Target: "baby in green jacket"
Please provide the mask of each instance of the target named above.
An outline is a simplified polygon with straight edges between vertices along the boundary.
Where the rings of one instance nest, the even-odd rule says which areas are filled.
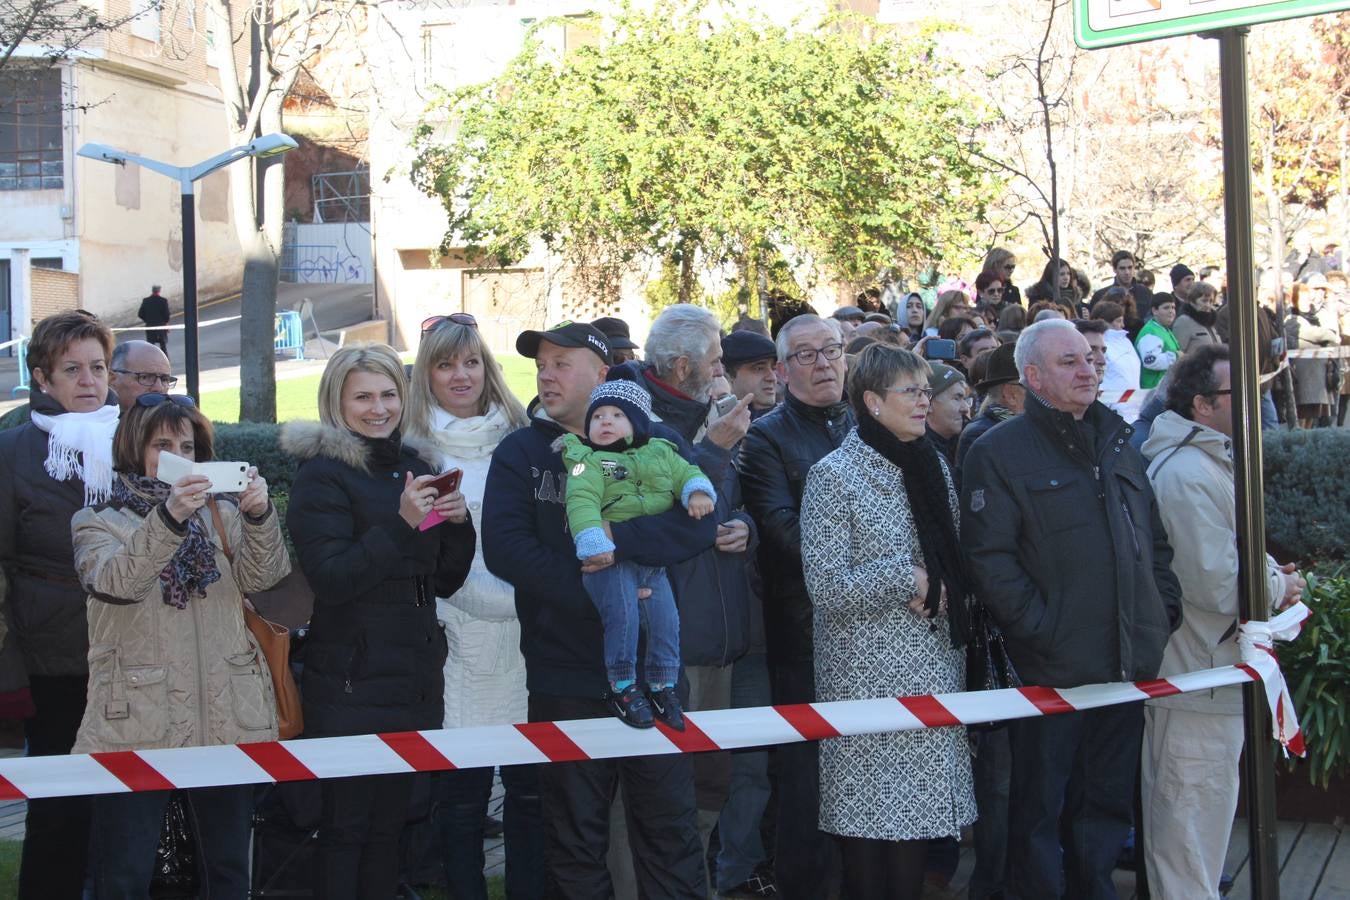
[[[667,512],[678,498],[694,520],[713,513],[716,490],[698,467],[682,458],[672,442],[650,436],[650,397],[644,388],[630,379],[605,382],[592,392],[586,416],[587,441],[569,433],[564,439],[563,460],[568,474],[565,497],[568,522],[581,561],[604,568],[582,575],[583,583],[598,611],[604,632],[604,654],[610,689],[605,699],[612,713],[635,728],[652,728],[654,715],[678,731],[684,728],[682,709],[675,688],[680,665],[678,612],[665,569],[614,559],[614,545],[603,524]],[[640,621],[645,617],[647,633],[645,672],[649,686],[646,697],[636,683],[636,660]],[[652,594],[639,602],[638,590],[647,588]]]

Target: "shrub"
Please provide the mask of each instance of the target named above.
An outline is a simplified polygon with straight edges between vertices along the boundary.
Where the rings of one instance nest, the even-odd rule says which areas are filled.
[[[1266,528],[1268,537],[1301,562],[1350,559],[1350,480],[1344,477],[1350,470],[1350,430],[1325,428],[1289,432],[1279,431],[1266,434],[1263,443]]]
[[[1313,612],[1299,638],[1279,647],[1280,665],[1291,690],[1308,750],[1306,765],[1310,782],[1325,788],[1333,776],[1350,774],[1350,684],[1350,565],[1309,574],[1305,601]]]

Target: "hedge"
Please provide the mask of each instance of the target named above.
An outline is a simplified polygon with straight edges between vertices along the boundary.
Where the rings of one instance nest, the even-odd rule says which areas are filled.
[[[214,455],[217,460],[246,461],[258,467],[260,474],[268,481],[269,492],[288,494],[296,472],[296,461],[283,452],[279,446],[280,425],[267,423],[213,423],[215,438]]]
[[[1291,554],[1291,560],[1307,566],[1311,561],[1350,560],[1350,431],[1342,428],[1322,428],[1307,430],[1271,432],[1263,440],[1265,512],[1267,537]]]

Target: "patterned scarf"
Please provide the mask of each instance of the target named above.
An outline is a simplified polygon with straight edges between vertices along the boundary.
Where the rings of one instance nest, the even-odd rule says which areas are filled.
[[[861,440],[901,470],[904,484],[929,584],[925,605],[932,619],[938,616],[942,587],[947,588],[949,625],[952,645],[959,648],[967,643],[969,626],[967,577],[964,568],[956,525],[951,508],[946,478],[936,448],[924,438],[904,442],[870,416],[861,415],[858,421],[858,435]]]
[[[205,598],[207,588],[222,578],[215,557],[215,550],[200,516],[195,514],[186,522],[188,534],[165,567],[158,575],[164,603],[184,610],[190,598]],[[122,473],[112,486],[111,499],[143,517],[154,513],[154,507],[167,500],[172,487],[151,477]]]

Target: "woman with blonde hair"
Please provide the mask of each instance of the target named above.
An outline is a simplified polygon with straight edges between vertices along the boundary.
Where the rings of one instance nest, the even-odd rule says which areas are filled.
[[[925,330],[936,329],[947,319],[955,317],[970,318],[971,303],[970,298],[963,290],[950,290],[940,294],[933,308],[924,324]]]
[[[1004,292],[1002,298],[1003,304],[1013,304],[1022,305],[1023,301],[1018,288],[1011,282],[1017,264],[1015,255],[1005,248],[995,247],[990,250],[984,260],[980,274],[986,273],[1002,281],[1004,285]]]
[[[321,423],[291,422],[282,427],[282,449],[300,459],[286,517],[300,566],[315,594],[302,683],[305,738],[441,728],[443,717],[442,672],[448,641],[437,619],[435,597],[452,595],[466,581],[477,537],[461,492],[436,489],[437,452],[401,436],[407,385],[401,361],[388,345],[364,344],[341,348],[329,361],[318,388]],[[324,780],[314,895],[337,900],[393,897],[397,888],[399,842],[413,788],[412,773]],[[444,521],[424,528],[433,510]]]
[[[440,452],[435,466],[442,472],[458,468],[462,473],[460,488],[473,515],[479,514],[492,453],[505,436],[528,423],[524,408],[507,387],[501,370],[471,315],[458,313],[426,319],[410,381],[406,434],[429,443]],[[449,650],[444,666],[444,723],[445,728],[521,723],[528,720],[525,670],[513,587],[489,573],[483,560],[480,538],[466,582],[451,595],[437,595],[437,616],[447,635]],[[440,837],[444,870],[452,895],[467,900],[486,900],[483,841],[494,770],[491,766],[438,773],[435,780],[433,822]],[[504,834],[507,854],[506,887],[508,896],[526,898],[543,896],[543,830],[536,768],[528,766],[502,766]]]

